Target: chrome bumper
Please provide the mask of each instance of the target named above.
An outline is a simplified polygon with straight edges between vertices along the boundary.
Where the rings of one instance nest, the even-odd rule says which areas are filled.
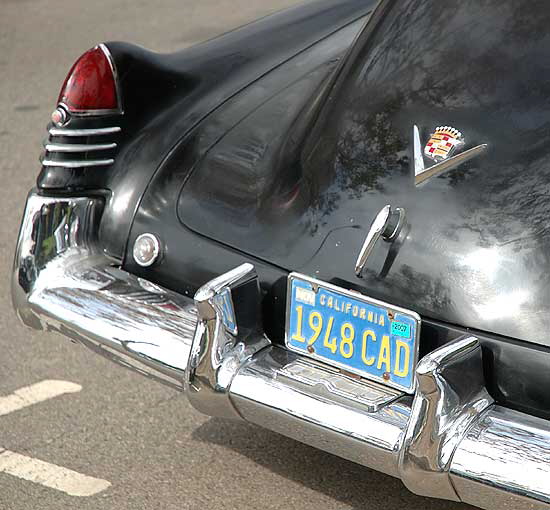
[[[192,300],[123,271],[98,250],[94,236],[101,213],[101,199],[86,198],[51,198],[30,194],[18,241],[12,284],[13,303],[21,320],[35,329],[57,331],[130,368],[184,390],[194,407],[208,415],[241,418],[401,479],[409,489],[418,494],[468,503],[487,509],[508,508],[550,509],[550,422],[495,405],[484,386],[479,340],[464,336],[424,357],[417,367],[417,389],[414,398],[366,381],[358,381],[272,344],[264,334],[260,319],[260,290],[253,265],[245,264],[204,285]]]

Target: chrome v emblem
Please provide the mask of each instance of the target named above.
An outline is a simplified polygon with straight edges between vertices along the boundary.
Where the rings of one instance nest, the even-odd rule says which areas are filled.
[[[438,176],[479,155],[488,148],[488,144],[482,144],[458,154],[438,162],[427,168],[425,167],[424,158],[418,126],[414,125],[413,130],[414,159],[415,185],[417,186],[425,182],[430,178]]]

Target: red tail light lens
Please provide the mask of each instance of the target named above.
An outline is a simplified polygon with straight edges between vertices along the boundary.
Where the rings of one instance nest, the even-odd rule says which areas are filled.
[[[120,111],[120,106],[117,94],[117,86],[113,64],[107,48],[102,44],[89,50],[78,59],[69,72],[61,90],[58,101],[66,107],[72,113],[85,113],[96,112],[100,114],[109,111]]]

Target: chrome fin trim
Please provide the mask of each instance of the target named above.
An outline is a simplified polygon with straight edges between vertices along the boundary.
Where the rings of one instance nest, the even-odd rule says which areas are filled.
[[[106,166],[114,164],[115,151],[118,147],[118,143],[108,140],[102,140],[98,143],[71,143],[70,137],[88,137],[110,135],[120,132],[122,128],[115,126],[111,127],[83,129],[59,128],[50,125],[48,130],[50,134],[49,139],[43,143],[45,152],[40,161],[44,167],[73,169]],[[69,137],[69,140],[62,143],[57,142],[51,138],[57,136]],[[96,153],[102,151],[114,151],[105,155],[110,157],[100,157]],[[54,160],[52,155],[57,155]]]
[[[114,163],[114,159],[110,158],[101,160],[87,160],[65,161],[57,161],[46,159],[46,158],[42,160],[42,165],[48,167],[54,167],[77,168],[93,167],[102,166],[106,166],[110,165]]]
[[[85,152],[111,150],[117,147],[117,143],[93,144],[62,144],[56,143],[44,142],[43,146],[47,152],[61,152],[66,153]]]
[[[114,126],[112,127],[80,129],[63,128],[51,127],[47,130],[51,136],[79,137],[99,136],[118,133],[122,131],[121,127]]]

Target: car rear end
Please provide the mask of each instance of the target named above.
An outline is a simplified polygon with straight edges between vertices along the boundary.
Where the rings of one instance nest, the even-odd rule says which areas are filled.
[[[464,502],[485,508],[550,508],[550,400],[548,393],[550,354],[549,345],[461,316],[447,296],[447,281],[430,278],[430,268],[438,270],[435,244],[429,244],[430,261],[423,260],[406,227],[401,230],[407,242],[394,253],[376,252],[364,279],[356,279],[353,264],[379,205],[400,197],[388,183],[405,180],[403,134],[386,130],[385,118],[395,114],[396,108],[375,115],[380,136],[376,175],[382,183],[345,180],[346,201],[330,181],[332,160],[341,168],[367,164],[353,148],[362,146],[362,137],[338,140],[339,156],[356,156],[344,162],[329,151],[339,122],[331,123],[331,90],[339,90],[338,76],[345,76],[344,57],[371,7],[351,2],[321,2],[314,13],[310,5],[215,44],[228,51],[204,63],[213,46],[180,58],[157,55],[119,43],[98,46],[75,64],[62,91],[49,131],[38,187],[28,197],[16,253],[12,291],[17,314],[30,327],[60,332],[116,362],[184,391],[195,408],[209,415],[243,419],[399,478],[416,494]],[[261,34],[287,42],[290,19],[317,27],[289,53],[260,53],[222,89],[213,86],[212,75],[234,47],[243,48]],[[394,2],[381,2],[359,40],[368,41],[391,17]],[[81,103],[93,78],[77,76],[92,69],[99,87],[91,96],[97,104]],[[422,199],[405,206],[417,227],[422,216]],[[199,62],[200,73],[193,72],[194,56]],[[452,207],[453,194],[443,189]]]

